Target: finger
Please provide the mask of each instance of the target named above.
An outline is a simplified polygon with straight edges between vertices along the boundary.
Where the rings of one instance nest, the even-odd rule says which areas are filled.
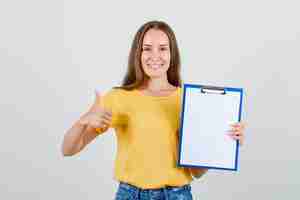
[[[103,97],[99,96],[97,97],[96,98],[93,104],[90,108],[89,111],[92,112],[101,112],[102,110],[102,106],[101,108],[102,103],[100,102],[102,101],[101,98]]]
[[[95,100],[95,104],[98,106],[96,107],[100,109],[102,104],[102,98],[103,98],[101,94],[98,90],[95,90],[95,98],[96,96]]]
[[[240,131],[240,132],[244,131],[244,128],[241,126],[231,126],[233,127],[229,130],[234,131]]]
[[[103,120],[102,119],[100,120],[96,119],[98,120],[92,120],[90,121],[90,125],[94,127],[95,128],[102,128],[104,124]]]
[[[234,130],[230,130],[226,132],[229,134],[236,135],[241,135],[241,133],[243,132]]]
[[[238,128],[244,130],[245,126],[243,122],[238,122],[230,125],[233,127]]]
[[[112,110],[107,108],[103,108],[103,112],[108,115],[112,115]]]
[[[104,109],[104,114],[109,115],[107,116],[112,116],[112,111],[108,109]]]
[[[105,128],[109,126],[110,126],[110,122],[107,120],[101,119],[103,120],[95,120],[90,123],[90,125],[94,127],[95,128]]]
[[[235,132],[239,134],[243,134],[243,129],[239,128],[235,128],[230,130],[231,132]]]
[[[110,120],[108,121],[112,120],[112,116],[108,115],[103,115],[102,117],[105,119]]]
[[[244,137],[242,136],[239,140],[239,144],[242,145],[244,144]]]
[[[241,126],[239,122],[232,124],[229,125],[232,127],[236,128]]]
[[[239,128],[234,127],[230,129],[227,131],[236,132],[234,131],[239,131]]]
[[[84,125],[88,124],[88,121],[84,119],[80,119],[79,122],[79,124]]]
[[[108,125],[103,123],[102,125],[101,123],[101,127],[100,125],[99,128],[106,129],[110,126]]]
[[[102,126],[102,124],[99,120],[95,120],[93,121],[92,121],[88,124],[91,126],[95,128],[98,128]]]
[[[237,137],[235,134],[228,133],[229,134],[225,134],[228,135],[230,138]]]
[[[108,125],[110,125],[112,121],[107,119],[102,119],[102,123],[104,123]]]
[[[102,124],[101,128],[104,129],[106,129],[108,126],[106,124]]]
[[[101,92],[99,90],[95,89],[95,93],[96,99],[100,99],[101,101],[102,95],[101,97]]]
[[[227,135],[229,135],[231,137],[232,136],[239,137],[243,137],[243,133],[242,135],[241,132],[228,132]]]
[[[106,112],[102,110],[102,111],[97,113],[97,114],[101,113],[100,114],[101,119],[103,117],[108,118],[112,118],[112,114],[108,112]]]
[[[102,124],[103,123],[107,125],[110,125],[111,124],[111,120],[110,120],[103,118],[102,120]]]
[[[241,125],[241,129],[244,130],[245,130],[245,124],[243,122]]]
[[[230,135],[231,138],[235,140],[242,140],[244,138],[242,136],[232,135]]]

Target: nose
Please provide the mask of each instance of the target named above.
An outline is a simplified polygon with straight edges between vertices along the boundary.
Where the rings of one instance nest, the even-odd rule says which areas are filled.
[[[156,50],[153,50],[151,54],[151,59],[157,61],[155,60],[160,60],[160,56],[161,58],[160,53],[160,52]]]

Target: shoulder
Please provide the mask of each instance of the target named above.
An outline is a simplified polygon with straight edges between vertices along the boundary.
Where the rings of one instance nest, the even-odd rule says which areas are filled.
[[[110,89],[107,91],[107,94],[116,95],[125,95],[131,91],[120,88],[114,87]]]
[[[131,91],[120,88],[112,87],[114,88],[111,88],[107,91],[104,93],[104,97],[108,98],[109,99],[117,99],[122,98],[128,96],[128,95]]]
[[[181,87],[177,87],[177,91],[179,95],[180,94],[183,92],[183,88]]]

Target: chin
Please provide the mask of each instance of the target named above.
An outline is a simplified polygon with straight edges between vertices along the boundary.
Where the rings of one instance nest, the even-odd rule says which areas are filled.
[[[167,68],[166,70],[162,69],[161,69],[157,71],[149,70],[146,71],[147,76],[151,78],[157,78],[165,76],[167,73]]]
[[[146,73],[148,77],[153,78],[157,78],[162,77],[166,75],[166,72],[155,72],[157,73],[153,72],[155,73],[152,72],[150,73]]]

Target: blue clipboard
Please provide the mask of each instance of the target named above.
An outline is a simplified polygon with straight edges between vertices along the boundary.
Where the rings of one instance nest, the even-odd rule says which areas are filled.
[[[213,86],[190,84],[185,83],[183,86],[179,138],[179,150],[177,164],[180,167],[186,167],[193,168],[193,167],[238,171],[239,142],[230,138],[226,133],[231,127],[229,125],[240,121],[242,112],[243,88],[237,88]]]

